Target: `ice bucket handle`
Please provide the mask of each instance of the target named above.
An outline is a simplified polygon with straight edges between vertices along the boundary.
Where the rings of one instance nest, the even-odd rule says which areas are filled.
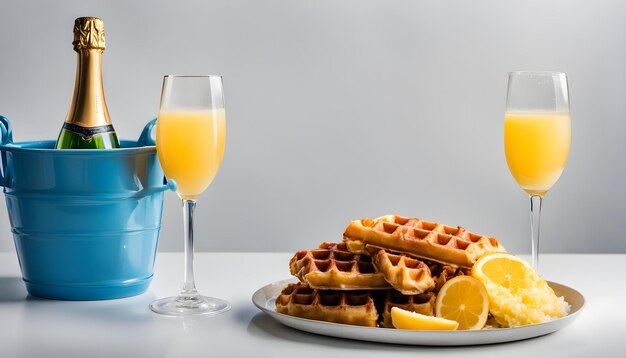
[[[1,115],[0,116],[0,127],[1,133],[0,144],[5,145],[13,142],[12,133],[12,126],[9,120],[5,117]]]
[[[156,146],[156,132],[155,128],[157,119],[155,118],[148,122],[145,126],[137,142],[139,146]]]
[[[155,118],[146,124],[137,142],[139,146],[156,146],[156,132],[155,128],[157,119]],[[167,185],[170,190],[176,191],[176,182],[173,180],[167,180],[164,175],[163,184]]]
[[[0,145],[4,145],[9,144],[13,142],[12,133],[12,126],[9,120],[5,116],[0,115]],[[6,152],[1,150],[1,167],[0,186],[6,187],[7,182],[6,175],[7,163]]]

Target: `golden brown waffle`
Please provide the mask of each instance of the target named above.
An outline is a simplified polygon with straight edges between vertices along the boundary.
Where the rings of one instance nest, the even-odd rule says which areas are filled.
[[[415,295],[404,295],[394,290],[387,290],[382,312],[381,327],[394,328],[391,317],[391,307],[397,307],[406,310],[430,316],[434,316],[434,309],[436,298],[435,294],[431,292]]]
[[[471,268],[461,267],[455,265],[445,264],[424,259],[419,260],[415,259],[414,260],[423,262],[428,268],[434,283],[430,288],[423,291],[433,291],[434,293],[438,293],[441,287],[449,280],[460,275],[471,275]],[[377,263],[376,257],[379,251],[383,250],[392,255],[399,255],[405,257],[409,257],[406,255],[397,253],[393,253],[376,246],[370,245],[365,245],[365,250],[369,255],[373,257],[373,262],[377,270],[385,275],[385,278],[396,290],[401,291],[389,280],[393,280],[388,277],[379,263]]]
[[[290,284],[284,288],[276,300],[276,308],[277,312],[303,318],[331,322],[376,327],[378,319],[378,314],[370,291],[348,291],[326,290],[316,290],[302,283]]]
[[[408,218],[395,215],[387,215],[374,220],[368,218],[352,221],[344,232],[344,241],[351,252],[364,252],[366,244],[368,244],[430,260],[460,266],[471,267],[480,256],[490,252],[505,252],[504,247],[494,238],[472,233],[461,227],[453,227],[416,218]]]
[[[471,275],[471,269],[463,267],[458,267],[450,265],[426,261],[431,271],[431,274],[434,280],[435,285],[432,291],[435,293],[438,293],[442,286],[449,280],[457,276],[466,275]]]
[[[348,290],[371,289],[385,289],[390,287],[382,273],[377,272],[369,256],[359,253],[354,253],[347,250],[345,243],[322,243],[318,249],[298,251],[290,261],[290,273],[313,288],[324,289]]]
[[[378,250],[372,257],[373,262],[378,271],[382,272],[387,282],[397,290],[406,295],[414,295],[422,293],[432,289],[435,285],[430,269],[424,262],[406,255],[392,253],[385,250]]]

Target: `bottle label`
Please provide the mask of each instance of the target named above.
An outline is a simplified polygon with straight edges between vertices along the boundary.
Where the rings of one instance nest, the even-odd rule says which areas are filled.
[[[107,133],[115,132],[113,125],[111,124],[95,127],[84,127],[71,123],[64,122],[63,129],[80,135],[83,139],[87,140],[91,140],[94,136],[102,134]]]

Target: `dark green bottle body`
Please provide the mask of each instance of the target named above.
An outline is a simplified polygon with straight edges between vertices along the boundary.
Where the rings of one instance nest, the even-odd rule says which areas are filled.
[[[119,141],[115,132],[108,132],[94,135],[90,137],[85,137],[77,133],[64,128],[61,131],[55,146],[56,149],[106,149],[119,148],[120,146]]]

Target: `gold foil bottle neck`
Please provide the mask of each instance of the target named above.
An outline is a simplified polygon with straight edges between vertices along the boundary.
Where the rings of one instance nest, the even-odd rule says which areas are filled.
[[[83,17],[75,19],[74,30],[74,40],[72,43],[76,52],[85,49],[96,49],[104,52],[106,46],[105,39],[104,24],[101,19],[94,17]]]

